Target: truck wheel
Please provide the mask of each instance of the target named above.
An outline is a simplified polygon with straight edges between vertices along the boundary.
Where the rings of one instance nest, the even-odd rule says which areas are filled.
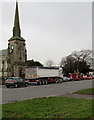
[[[14,87],[17,88],[18,88],[18,84],[15,84]]]
[[[6,86],[8,88],[11,86]]]
[[[42,83],[44,86],[45,83],[43,79]]]
[[[29,84],[25,83],[25,87],[29,86],[27,85]]]
[[[42,84],[40,80],[39,85],[41,85]]]
[[[56,83],[58,83],[57,79],[55,82]]]
[[[47,86],[48,83],[46,79],[45,83]]]

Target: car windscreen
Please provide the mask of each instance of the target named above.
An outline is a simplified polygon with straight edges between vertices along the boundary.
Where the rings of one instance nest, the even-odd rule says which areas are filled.
[[[13,78],[8,78],[7,81],[15,80]]]

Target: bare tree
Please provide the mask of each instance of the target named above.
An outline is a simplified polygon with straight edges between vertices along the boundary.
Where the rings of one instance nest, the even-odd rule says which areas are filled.
[[[68,56],[64,58],[62,58],[60,66],[61,65],[62,66],[65,72],[65,73],[69,74],[67,73],[72,72],[78,71],[81,72],[86,73],[92,65],[92,51],[90,50],[83,50],[79,51],[75,51],[71,54]]]
[[[74,66],[75,60],[70,54],[69,56],[62,58],[60,66],[62,67],[65,74],[73,73],[74,71]]]
[[[50,67],[52,67],[54,65],[54,61],[50,59],[48,59],[45,64],[45,66]]]
[[[82,62],[86,62],[88,66],[89,64],[91,67],[92,61],[92,51],[90,50],[82,50],[80,51],[75,51],[71,54],[73,58],[74,57],[77,61]]]

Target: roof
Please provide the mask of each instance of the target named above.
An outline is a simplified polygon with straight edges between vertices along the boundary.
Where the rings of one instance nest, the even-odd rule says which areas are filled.
[[[13,36],[20,36],[21,30],[20,32],[20,28],[19,15],[18,6],[18,2],[16,2],[16,6],[15,15],[14,23],[13,32]]]
[[[0,55],[7,55],[7,51],[9,50],[5,49],[4,50],[0,50]]]
[[[8,41],[16,40],[25,41],[25,39],[21,37],[20,23],[19,18],[19,13],[18,6],[18,2],[16,0],[16,6],[15,13],[14,24],[13,31],[13,35]]]
[[[32,66],[30,67],[26,67],[29,68],[33,68],[46,69],[59,69],[59,67],[49,67],[37,66]]]
[[[9,41],[12,40],[18,40],[25,41],[24,38],[18,36],[14,36],[10,38]]]

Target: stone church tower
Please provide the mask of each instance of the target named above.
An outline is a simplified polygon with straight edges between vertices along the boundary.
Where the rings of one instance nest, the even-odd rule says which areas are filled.
[[[25,65],[27,58],[27,52],[26,48],[25,39],[22,38],[21,35],[20,23],[19,18],[18,3],[17,1],[16,3],[15,17],[14,20],[13,35],[8,41],[8,78],[9,76],[13,76],[18,77],[16,76],[24,77]]]

